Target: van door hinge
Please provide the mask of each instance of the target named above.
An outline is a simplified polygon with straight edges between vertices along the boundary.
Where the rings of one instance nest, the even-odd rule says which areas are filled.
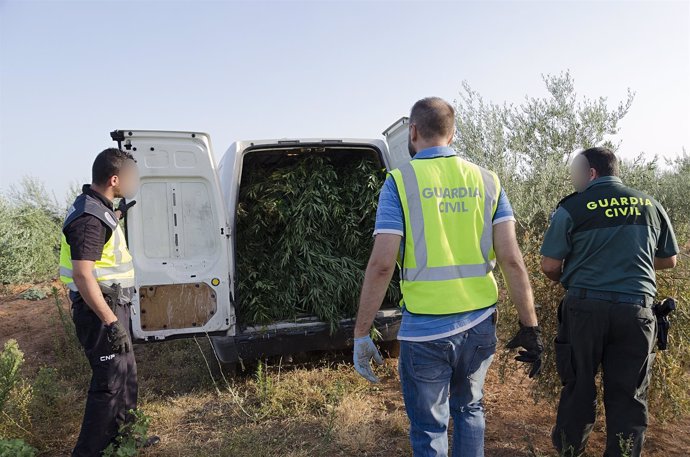
[[[118,144],[118,149],[122,149],[122,142],[125,139],[124,132],[120,130],[115,130],[111,132],[110,131],[110,135],[112,140],[117,142]]]

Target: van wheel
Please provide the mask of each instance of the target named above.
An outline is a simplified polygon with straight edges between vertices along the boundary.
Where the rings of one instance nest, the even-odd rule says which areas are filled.
[[[237,372],[237,363],[224,363],[223,365],[222,363],[222,368],[223,372],[227,378],[232,378],[236,376]]]
[[[214,378],[220,379],[224,376],[229,379],[234,378],[237,373],[237,363],[227,363],[221,362],[218,364],[212,364],[211,369]]]
[[[400,353],[400,347],[399,342],[396,338],[396,340],[384,341],[379,344],[383,357],[390,358],[398,358]]]

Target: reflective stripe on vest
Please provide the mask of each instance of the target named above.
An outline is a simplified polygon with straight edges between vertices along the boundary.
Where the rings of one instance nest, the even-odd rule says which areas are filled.
[[[98,282],[107,285],[112,285],[118,283],[122,288],[135,287],[134,274],[134,269],[131,256],[128,251],[124,234],[120,226],[117,225],[110,238],[104,245],[101,259],[95,262],[93,274]],[[61,245],[60,266],[59,272],[61,281],[66,284],[69,289],[75,292],[78,292],[76,285],[73,280],[73,273],[70,248],[63,233]]]
[[[425,226],[418,181],[413,165],[409,163],[399,168],[405,190],[414,249],[416,267],[412,268],[403,266],[402,271],[402,279],[410,281],[440,281],[464,278],[485,276],[495,268],[495,259],[490,259],[490,253],[493,243],[492,221],[494,208],[497,197],[497,190],[494,178],[488,170],[480,168],[484,187],[484,224],[480,241],[480,248],[484,259],[484,263],[465,265],[456,265],[429,267],[427,263],[428,253],[425,235]]]

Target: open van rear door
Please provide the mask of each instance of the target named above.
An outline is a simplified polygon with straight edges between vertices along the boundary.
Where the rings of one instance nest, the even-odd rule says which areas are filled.
[[[132,325],[133,335],[136,340],[154,340],[201,333],[215,333],[234,334],[235,315],[231,297],[232,289],[229,258],[230,234],[209,137],[205,133],[122,130],[111,131],[111,136],[123,150],[128,150],[136,159],[140,177],[140,186],[135,205],[128,211],[126,222],[128,245],[133,258],[137,293],[133,302]]]
[[[395,122],[383,132],[388,148],[389,160],[390,164],[389,171],[398,168],[406,163],[410,161],[411,157],[408,150],[409,130],[409,118],[403,117]]]

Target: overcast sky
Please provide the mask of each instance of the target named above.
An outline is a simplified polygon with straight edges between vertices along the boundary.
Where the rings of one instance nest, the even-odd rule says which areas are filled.
[[[234,140],[291,137],[381,137],[382,130],[408,111],[414,101],[428,94],[457,99],[463,79],[492,102],[519,102],[527,95],[538,96],[546,93],[540,74],[570,70],[579,94],[591,97],[606,96],[612,105],[625,98],[628,87],[637,92],[631,111],[621,124],[622,156],[631,157],[643,152],[671,157],[690,147],[690,2],[422,2],[218,2],[0,1],[0,192],[26,175],[38,176],[61,200],[72,182],[90,181],[90,169],[95,153],[112,145],[108,133],[114,129],[202,130],[211,134],[217,160]]]

